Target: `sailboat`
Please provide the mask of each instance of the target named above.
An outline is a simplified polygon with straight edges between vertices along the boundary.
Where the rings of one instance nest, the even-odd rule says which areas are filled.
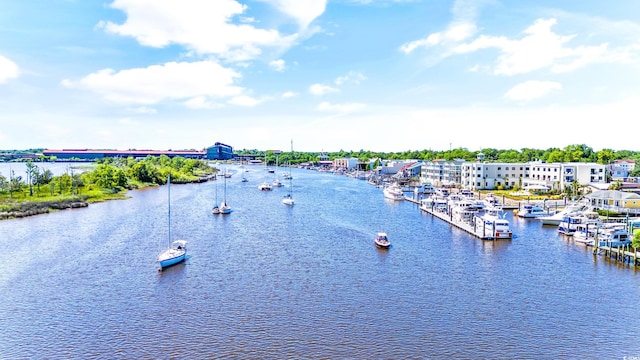
[[[258,189],[262,191],[271,191],[272,189],[271,185],[266,181],[265,181],[258,185]],[[265,168],[269,173],[267,166],[267,155],[265,152]]]
[[[281,202],[285,205],[293,206],[295,202],[292,196],[293,187],[292,186],[291,165],[291,161],[289,161],[289,174],[288,178],[289,182],[289,193],[284,196]],[[293,153],[292,142],[291,144],[291,151],[293,157]]]
[[[215,199],[214,206],[212,210],[212,214],[217,215],[221,213],[220,208],[218,205],[218,188],[217,183],[216,181],[215,192]]]
[[[187,240],[179,240],[171,241],[171,221],[170,198],[170,185],[171,179],[169,173],[167,182],[168,202],[168,239],[170,243],[169,248],[161,252],[156,260],[159,264],[159,270],[163,270],[166,268],[184,261],[186,258],[186,246]]]
[[[226,193],[226,188],[227,178],[225,175],[224,180],[224,197],[223,201],[220,205],[220,213],[223,214],[227,214],[231,213],[231,207],[227,204]]]
[[[279,179],[277,177],[277,169],[279,165],[278,160],[278,154],[276,154],[276,166],[274,172],[274,177],[273,186],[275,187],[279,187],[283,186],[283,185]]]

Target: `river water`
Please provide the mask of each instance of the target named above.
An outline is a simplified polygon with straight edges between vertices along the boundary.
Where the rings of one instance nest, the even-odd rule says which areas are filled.
[[[637,269],[591,254],[589,249],[534,221],[509,216],[515,236],[512,241],[481,241],[421,211],[413,203],[384,200],[381,190],[353,178],[293,168],[294,208],[280,203],[287,186],[262,193],[256,186],[269,177],[261,166],[248,166],[247,183],[240,182],[242,168],[228,168],[238,172],[227,180],[225,195],[223,179],[203,184],[171,185],[171,231],[174,239],[188,239],[189,257],[186,262],[159,273],[154,258],[168,243],[168,199],[166,186],[130,192],[131,198],[22,219],[0,221],[0,329],[0,359],[233,359],[237,358],[258,359],[419,359],[426,358],[491,359],[618,358],[640,356],[639,316],[640,274]],[[386,231],[393,245],[389,250],[376,249],[373,242],[376,231]],[[230,215],[211,215],[212,205],[225,197],[234,210]]]

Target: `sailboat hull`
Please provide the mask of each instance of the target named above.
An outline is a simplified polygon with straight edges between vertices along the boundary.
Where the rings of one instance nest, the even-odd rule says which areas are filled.
[[[182,251],[174,249],[169,249],[162,253],[158,258],[158,262],[161,270],[172,266],[185,261],[186,257],[186,251]]]

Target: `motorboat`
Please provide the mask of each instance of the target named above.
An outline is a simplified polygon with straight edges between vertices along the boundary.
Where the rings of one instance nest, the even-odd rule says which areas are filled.
[[[258,184],[258,189],[262,191],[271,191],[272,189],[271,185],[269,183],[265,182],[264,182],[259,185]]]
[[[574,235],[575,232],[579,230],[585,232],[588,225],[595,227],[601,224],[602,222],[597,212],[577,212],[575,213],[571,213],[564,216],[558,226],[558,232],[565,235],[570,236]]]
[[[560,211],[555,213],[548,216],[541,216],[536,218],[541,221],[542,225],[559,226],[562,220],[567,216],[573,214],[578,214],[585,209],[585,204],[576,203],[574,204],[570,204],[565,207]]]
[[[378,232],[374,240],[375,245],[379,248],[389,248],[391,245],[386,233],[384,232]]]
[[[501,207],[487,207],[483,213],[475,217],[475,230],[479,237],[485,239],[512,239],[512,232],[509,221],[504,218],[505,215]]]
[[[623,226],[613,226],[615,227],[603,228],[598,229],[597,234],[597,239],[599,246],[620,247],[624,246],[631,245],[632,239],[627,229]]]
[[[404,200],[404,193],[401,187],[394,183],[394,184],[387,185],[383,190],[384,197],[391,200],[397,201]]]
[[[526,205],[523,205],[522,209],[517,212],[517,216],[524,218],[535,218],[544,216],[548,216],[550,215],[549,211],[545,210],[545,209],[538,205],[528,204],[524,204]]]

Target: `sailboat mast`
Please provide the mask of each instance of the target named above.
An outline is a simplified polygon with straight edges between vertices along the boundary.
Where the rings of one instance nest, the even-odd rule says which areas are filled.
[[[171,242],[171,203],[170,198],[171,200],[170,193],[170,182],[171,184],[170,172],[168,175],[168,181],[167,183],[168,187],[167,191],[168,195],[168,230],[169,242]]]

